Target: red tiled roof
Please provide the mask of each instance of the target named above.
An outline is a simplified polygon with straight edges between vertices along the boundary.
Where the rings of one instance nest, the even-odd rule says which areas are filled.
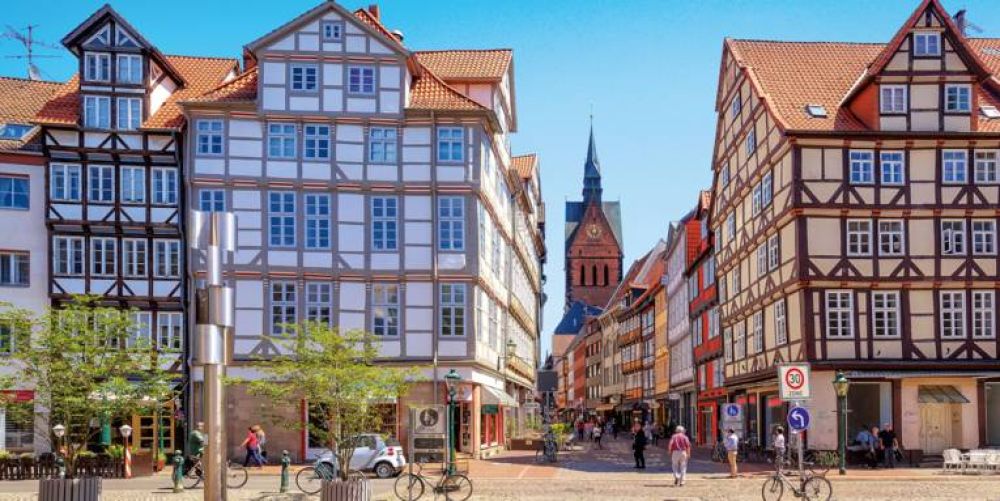
[[[354,15],[361,21],[370,27],[374,29],[394,43],[399,47],[405,49],[402,42],[381,23],[380,20],[375,18],[368,10],[362,8],[354,11]]]
[[[142,124],[142,128],[155,129],[171,129],[180,127],[183,123],[183,116],[178,103],[197,97],[216,87],[231,73],[239,69],[236,59],[169,55],[166,58],[184,80],[186,85],[176,91],[163,103],[159,109]],[[38,114],[36,121],[44,124],[67,125],[78,123],[80,110],[78,75],[75,75],[70,81],[66,82]]]
[[[40,110],[44,107],[47,101],[60,89],[63,84],[59,82],[40,81],[8,77],[0,77],[0,128],[3,124],[10,123],[31,124]],[[34,138],[27,137],[22,140],[0,140],[0,151],[9,151],[19,149]]]
[[[512,60],[512,51],[508,49],[488,49],[486,50],[459,50],[419,51],[414,53],[419,63],[429,69],[446,81],[459,80],[501,80],[506,73]]]
[[[255,100],[257,95],[258,67],[255,66],[229,81],[221,84],[201,95],[190,100],[192,101],[228,102],[251,101]]]
[[[420,110],[466,110],[473,111],[483,110],[487,109],[448,85],[440,78],[430,71],[425,71],[422,76],[416,79],[410,88],[410,103],[407,109]]]
[[[527,155],[514,156],[512,159],[512,168],[522,179],[529,179],[533,177],[537,158],[537,154],[525,154]]]

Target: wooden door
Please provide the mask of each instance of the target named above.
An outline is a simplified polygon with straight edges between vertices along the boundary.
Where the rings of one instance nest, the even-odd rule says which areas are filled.
[[[946,404],[934,404],[926,403],[921,405],[921,448],[925,454],[939,454],[950,445],[952,438],[952,419],[950,405]]]

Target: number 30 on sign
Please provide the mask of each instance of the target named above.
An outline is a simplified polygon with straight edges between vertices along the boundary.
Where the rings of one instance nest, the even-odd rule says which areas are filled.
[[[779,386],[779,395],[782,400],[805,400],[810,398],[810,366],[807,364],[787,364],[778,366]]]

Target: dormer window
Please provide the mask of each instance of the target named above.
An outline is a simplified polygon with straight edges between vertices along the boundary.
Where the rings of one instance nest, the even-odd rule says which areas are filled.
[[[342,41],[343,35],[343,22],[335,21],[324,21],[321,26],[322,40],[325,42],[338,42]]]
[[[817,118],[826,118],[828,115],[826,110],[824,106],[816,104],[806,104],[806,110],[810,117]]]
[[[126,83],[137,84],[141,83],[142,65],[141,56],[129,54],[119,54],[117,57],[117,81],[120,83]]]
[[[971,109],[971,86],[962,84],[964,85],[945,85],[945,110],[948,112],[957,112],[968,113]]]
[[[89,81],[104,82],[110,81],[110,54],[104,53],[93,53],[89,52],[84,54],[84,72],[85,80]]]
[[[940,56],[941,52],[940,43],[940,34],[936,32],[917,32],[913,34],[914,50],[914,56],[922,57],[933,56]]]
[[[0,139],[7,140],[20,140],[32,129],[32,125],[12,123],[8,123],[0,126]]]
[[[907,109],[907,87],[904,85],[882,85],[880,93],[880,108],[882,113],[905,113]]]
[[[980,111],[983,116],[988,119],[996,119],[1000,118],[1000,110],[998,110],[996,106],[990,105],[984,105],[980,107]]]

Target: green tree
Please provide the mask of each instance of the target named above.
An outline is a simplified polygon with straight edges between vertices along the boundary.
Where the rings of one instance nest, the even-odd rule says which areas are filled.
[[[382,420],[375,404],[402,397],[418,376],[418,369],[374,364],[378,353],[379,337],[360,330],[343,331],[314,321],[286,326],[287,336],[271,339],[283,349],[284,355],[262,360],[257,367],[263,374],[261,378],[252,380],[233,379],[229,382],[245,384],[249,393],[270,400],[261,412],[272,422],[293,429],[308,427],[309,436],[316,437],[338,456],[340,478],[345,478],[358,434],[378,430]],[[311,415],[319,413],[322,419],[303,423],[300,414],[280,411],[298,408],[303,398],[309,405]]]
[[[137,336],[132,311],[98,306],[95,297],[79,296],[60,309],[52,309],[40,315],[8,305],[0,305],[0,325],[13,336],[13,350],[8,362],[14,369],[13,373],[0,378],[0,390],[28,386],[34,388],[34,405],[26,406],[0,399],[0,405],[19,418],[41,416],[51,426],[62,424],[66,430],[65,438],[57,445],[63,447],[68,477],[75,476],[77,460],[88,445],[101,431],[100,423],[108,423],[117,418],[127,418],[137,412],[166,404],[178,394],[174,375],[164,369],[164,361],[149,339]]]

